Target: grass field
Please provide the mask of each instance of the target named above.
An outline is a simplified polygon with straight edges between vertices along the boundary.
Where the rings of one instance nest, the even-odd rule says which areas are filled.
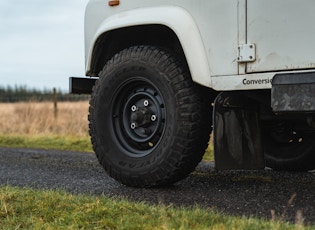
[[[252,218],[226,216],[209,209],[202,209],[197,207],[187,208],[179,208],[160,206],[150,206],[143,203],[137,203],[100,197],[82,195],[78,196],[58,191],[42,191],[23,188],[15,188],[8,186],[0,186],[0,229],[221,229],[312,229],[299,225],[292,225],[275,220],[263,220]],[[14,147],[47,148],[81,151],[92,151],[88,133],[88,123],[87,119],[88,109],[88,101],[82,102],[66,102],[58,103],[58,115],[54,116],[54,107],[52,103],[38,103],[34,102],[10,104],[0,104],[0,146]],[[211,144],[206,155],[208,159],[213,158]]]
[[[57,112],[55,115],[55,108],[53,102],[46,102],[8,103],[0,103],[0,146],[28,148],[36,148],[69,150],[87,152],[92,152],[92,148],[88,132],[88,122],[87,118],[88,114],[88,101],[82,101],[78,102],[59,102],[57,105]]]
[[[88,123],[87,119],[88,111],[88,101],[82,101],[80,102],[59,102],[57,105],[57,115],[55,118],[55,110],[52,102],[44,102],[40,103],[36,102],[18,103],[0,103],[0,135],[4,134],[7,135],[15,135],[44,136],[50,135],[88,137]]]

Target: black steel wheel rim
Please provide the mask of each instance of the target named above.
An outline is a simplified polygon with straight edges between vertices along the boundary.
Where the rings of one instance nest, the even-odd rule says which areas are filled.
[[[151,153],[159,144],[165,132],[166,118],[166,110],[164,100],[158,88],[150,81],[141,77],[135,77],[122,83],[115,92],[111,101],[111,126],[115,141],[121,149],[123,153],[131,157],[142,157]]]

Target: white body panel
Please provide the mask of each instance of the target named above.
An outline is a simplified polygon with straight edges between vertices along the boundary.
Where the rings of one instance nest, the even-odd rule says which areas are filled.
[[[87,7],[86,11],[85,32],[85,38],[86,68],[89,69],[94,44],[98,36],[105,32],[115,29],[135,25],[161,24],[170,28],[175,32],[179,39],[183,48],[191,73],[193,79],[200,84],[211,87],[211,80],[210,76],[229,75],[234,75],[238,73],[238,64],[236,60],[238,40],[238,6],[237,1],[224,0],[208,1],[200,1],[197,5],[195,1],[187,0],[162,0],[158,1],[154,0],[125,0],[117,7],[108,7],[104,6],[104,1],[96,0],[92,0]]]
[[[171,28],[177,36],[183,49],[194,81],[219,91],[230,90],[246,90],[271,88],[271,82],[274,75],[280,71],[308,71],[315,67],[315,47],[311,45],[315,39],[315,32],[313,24],[315,20],[315,14],[310,13],[315,6],[315,0],[211,0],[121,0],[119,6],[111,7],[107,6],[107,2],[103,0],[90,0],[86,10],[85,33],[86,71],[90,69],[94,44],[100,35],[115,29],[138,25],[160,24]],[[255,44],[256,48],[255,62],[237,62],[238,46],[247,43]]]
[[[189,13],[183,9],[178,7],[169,6],[167,7],[156,7],[152,8],[136,9],[116,14],[105,19],[105,21],[98,27],[93,39],[94,42],[104,31],[109,31],[114,29],[128,26],[152,24],[159,24],[164,25],[172,29],[178,35],[185,53],[189,53],[191,54],[186,56],[192,76],[201,81],[203,85],[210,86],[210,70],[207,61],[207,54],[197,27],[193,19]],[[88,51],[91,57],[92,55],[92,48]],[[159,17],[162,11],[164,17]],[[87,67],[89,65],[90,59],[88,59]],[[148,18],[144,23],[143,18]]]
[[[315,24],[315,16],[314,12],[315,4],[315,0],[252,0],[247,2],[247,42],[256,44],[256,49],[257,53],[256,62],[248,63],[247,68],[247,72],[257,72],[287,70],[296,69],[304,69],[315,68]]]

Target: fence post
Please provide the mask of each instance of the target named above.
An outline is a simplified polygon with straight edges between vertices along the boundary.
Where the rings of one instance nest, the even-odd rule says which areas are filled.
[[[57,93],[56,88],[53,88],[53,97],[54,111],[54,116],[56,120],[58,116],[57,99]]]

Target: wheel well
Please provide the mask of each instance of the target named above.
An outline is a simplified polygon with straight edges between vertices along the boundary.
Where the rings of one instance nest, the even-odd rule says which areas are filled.
[[[174,32],[169,28],[165,26],[161,25],[143,25],[139,26],[135,26],[124,28],[122,28],[107,32],[101,35],[97,40],[94,47],[93,52],[91,66],[89,73],[90,76],[97,76],[107,61],[117,53],[122,50],[128,47],[139,45],[152,45],[165,48],[174,52],[183,57],[185,57],[179,40]]]

